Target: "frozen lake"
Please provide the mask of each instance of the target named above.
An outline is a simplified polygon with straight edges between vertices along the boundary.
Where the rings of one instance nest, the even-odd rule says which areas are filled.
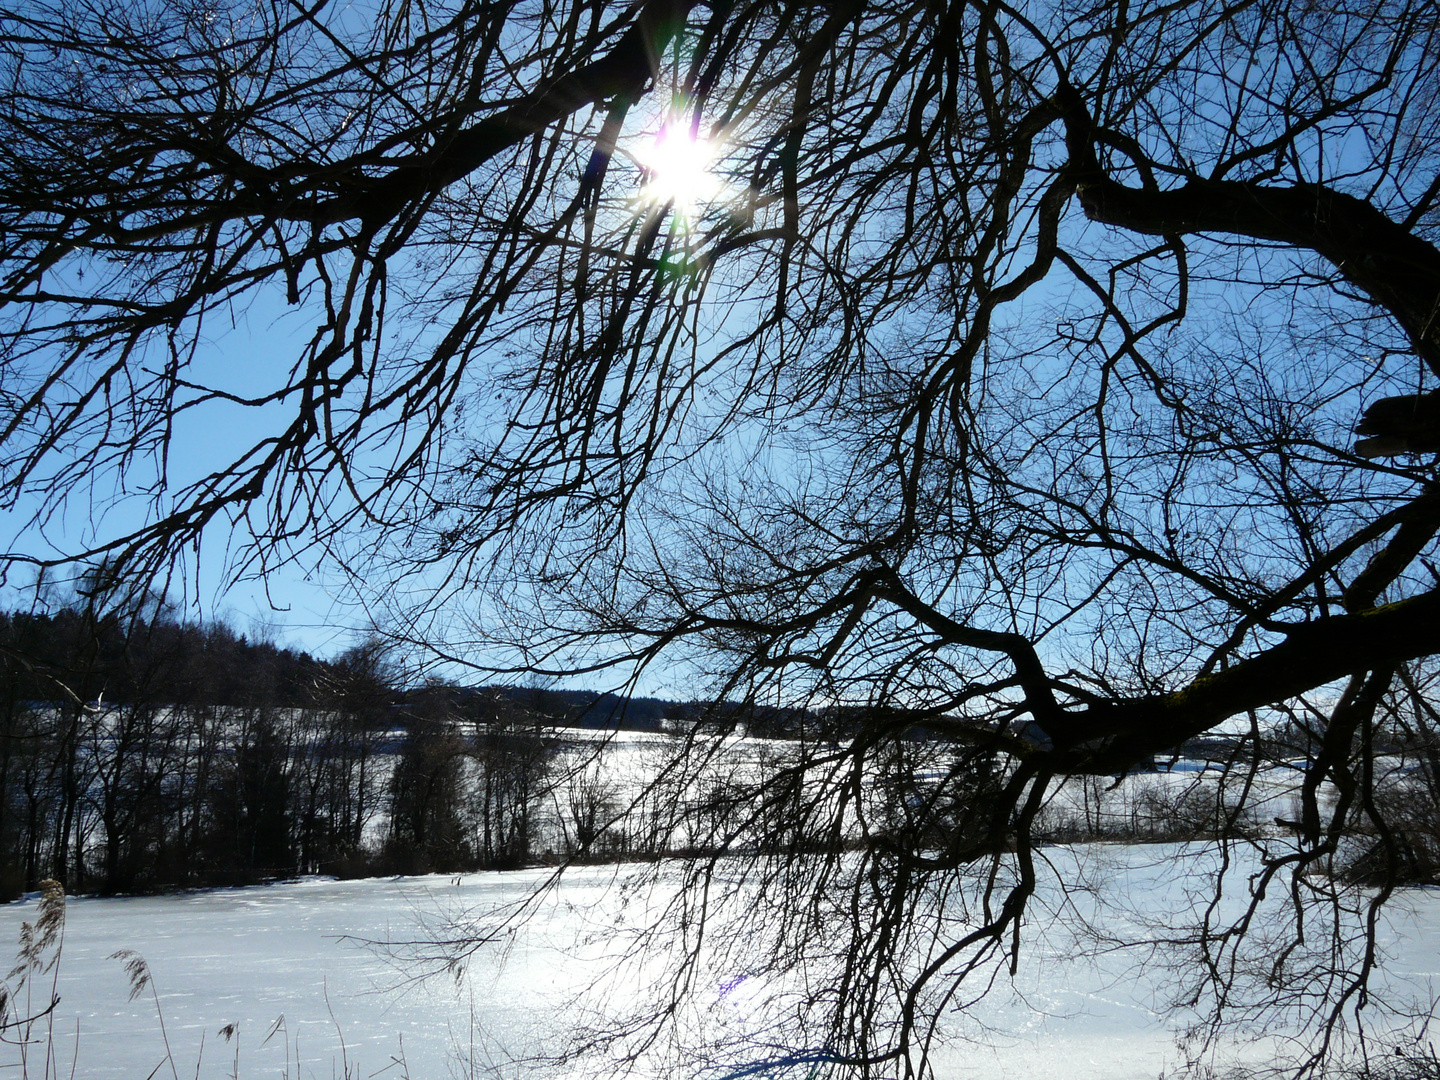
[[[547,876],[544,870],[399,879],[317,880],[161,897],[69,900],[53,1032],[60,1074],[105,1080],[170,1077],[155,1006],[148,993],[132,1003],[118,949],[135,949],[150,964],[179,1078],[260,1077],[311,1078],[539,1076],[545,1070],[519,1059],[561,1047],[575,1017],[573,1000],[595,969],[586,962],[611,947],[600,932],[618,923],[615,883],[627,868],[592,867],[573,870],[527,925],[476,954],[462,979],[446,977],[415,983],[356,939],[415,940],[451,916],[522,900]],[[1173,1072],[1184,1060],[1175,1042],[1176,1019],[1163,1011],[1165,990],[1117,958],[1077,961],[1062,922],[1048,928],[1037,918],[1018,977],[964,1015],[964,1038],[940,1054],[940,1076],[994,1080],[1029,1078],[1139,1080]],[[1440,982],[1440,894],[1421,889],[1405,895],[1386,934],[1407,986],[1422,995]],[[1097,847],[1095,879],[1143,911],[1148,897],[1163,905],[1170,847]],[[0,908],[0,936],[14,943],[22,921],[35,919],[35,900]],[[18,1075],[19,1049],[0,1046],[0,1075]],[[31,1046],[30,1076],[38,1078],[41,1047]],[[606,993],[623,996],[637,988],[611,987]],[[219,1032],[230,1024],[238,1034],[228,1041]]]
[[[473,1047],[478,1058],[492,1046],[531,1047],[557,998],[564,996],[564,967],[530,960],[545,950],[543,934],[496,957],[488,971],[478,963],[463,984],[438,980],[406,987],[401,973],[353,939],[413,939],[422,921],[461,905],[525,896],[541,875],[525,872],[393,880],[308,880],[269,886],[142,898],[72,899],[68,902],[56,1026],[58,1058],[67,1072],[73,1054],[77,1078],[145,1078],[165,1056],[155,1004],[148,993],[131,1003],[122,962],[109,957],[122,947],[138,951],[150,966],[179,1076],[217,1077],[232,1075],[238,1054],[241,1077],[404,1076],[444,1078]],[[31,901],[0,910],[6,940],[14,942],[22,919],[34,919],[37,904]],[[0,1064],[13,1064],[17,1050],[3,1046]],[[233,1023],[238,1036],[227,1041],[218,1032]],[[168,1064],[155,1075],[170,1076]]]

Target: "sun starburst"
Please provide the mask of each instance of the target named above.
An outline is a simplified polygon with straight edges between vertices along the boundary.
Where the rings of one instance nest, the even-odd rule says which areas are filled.
[[[670,205],[676,213],[689,217],[695,215],[705,203],[712,201],[720,194],[722,183],[713,171],[718,149],[713,140],[700,137],[692,127],[682,121],[672,120],[663,124],[657,134],[636,157],[646,176],[641,197],[657,205]]]

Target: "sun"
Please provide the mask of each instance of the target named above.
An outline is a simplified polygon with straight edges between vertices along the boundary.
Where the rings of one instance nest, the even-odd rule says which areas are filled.
[[[641,192],[643,198],[656,204],[673,206],[675,213],[693,217],[703,203],[716,199],[721,189],[721,182],[712,170],[719,149],[712,140],[699,137],[685,123],[668,121],[636,157],[645,173],[645,182]]]

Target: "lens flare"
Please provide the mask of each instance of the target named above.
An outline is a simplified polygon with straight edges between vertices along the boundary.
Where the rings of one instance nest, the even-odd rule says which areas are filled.
[[[712,170],[716,155],[716,146],[709,140],[697,137],[685,123],[667,122],[654,139],[637,158],[646,175],[642,196],[658,204],[670,204],[678,214],[693,215],[702,204],[717,197],[722,186]]]

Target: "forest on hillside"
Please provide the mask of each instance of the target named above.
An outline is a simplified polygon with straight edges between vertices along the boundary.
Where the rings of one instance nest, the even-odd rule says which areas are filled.
[[[0,612],[0,894],[8,899],[55,877],[71,891],[112,893],[255,881],[311,871],[348,875],[515,866],[531,860],[537,812],[562,744],[561,726],[658,729],[670,704],[540,688],[466,687],[434,679],[411,681],[378,640],[364,641],[327,660],[238,633],[222,621],[203,625],[178,619],[163,603],[138,612],[98,614],[82,603],[47,612]]]
[[[408,672],[383,640],[370,637],[327,660],[246,635],[224,622],[186,622],[162,599],[102,608],[81,598],[48,611],[0,611],[0,898],[13,898],[53,877],[73,893],[128,893],[259,881],[310,873],[350,876],[515,867],[555,858],[651,858],[696,844],[685,788],[717,783],[684,771],[645,792],[645,808],[627,805],[612,781],[599,775],[596,737],[605,732],[744,734],[762,739],[838,742],[853,737],[865,719],[853,709],[811,710],[718,702],[685,702],[540,686],[473,686]],[[917,725],[910,738],[925,741],[933,734]]]

